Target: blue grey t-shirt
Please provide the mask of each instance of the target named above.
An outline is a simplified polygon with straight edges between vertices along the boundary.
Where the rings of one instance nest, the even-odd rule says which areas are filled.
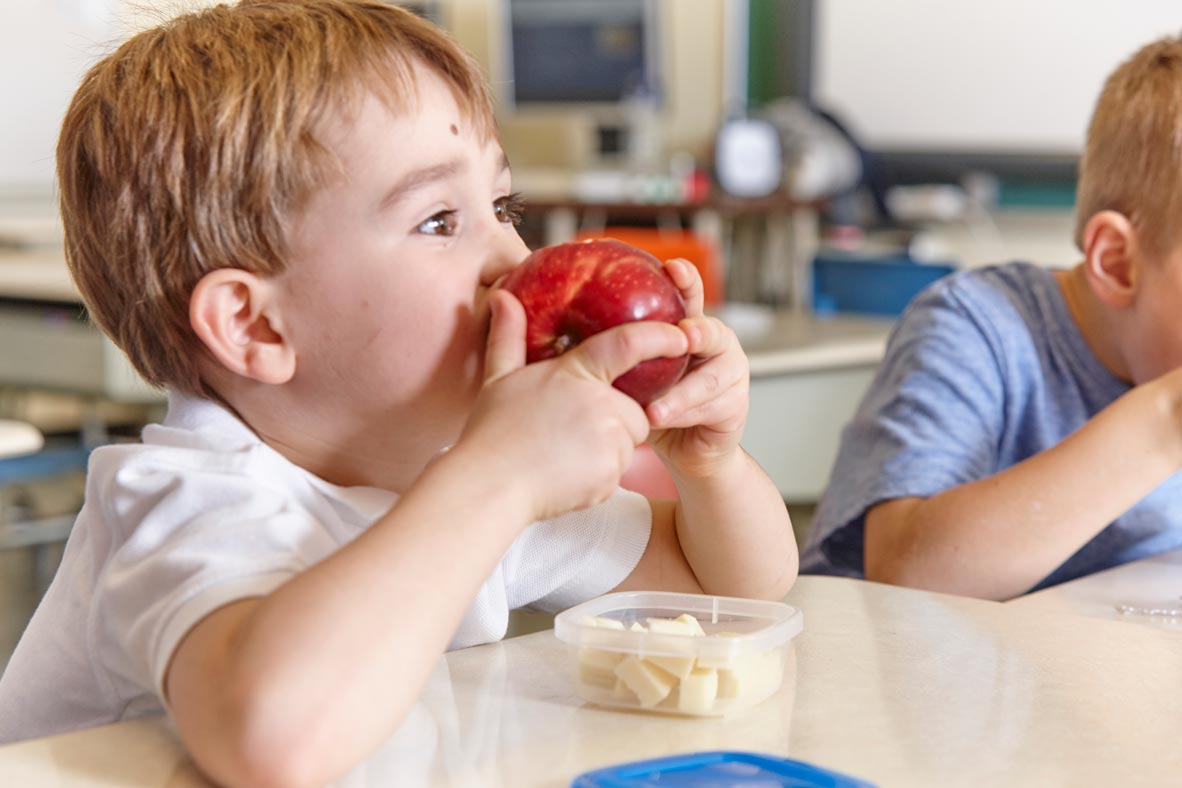
[[[900,497],[928,497],[958,485],[988,477],[1056,444],[1131,388],[1100,364],[1079,332],[1052,271],[1022,262],[958,272],[931,285],[910,304],[891,334],[883,363],[850,424],[846,426],[829,484],[816,513],[802,558],[802,572],[863,577],[863,524],[865,512],[876,503]],[[1182,475],[1176,473],[1103,530],[1036,586],[1042,588],[1131,561],[1182,547]]]

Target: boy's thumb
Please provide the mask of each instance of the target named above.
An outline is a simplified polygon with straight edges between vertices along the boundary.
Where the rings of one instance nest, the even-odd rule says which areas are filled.
[[[524,310],[517,298],[507,291],[495,290],[489,295],[489,304],[491,313],[489,333],[486,348],[484,370],[484,382],[490,382],[524,366],[526,358],[525,339],[526,320]]]

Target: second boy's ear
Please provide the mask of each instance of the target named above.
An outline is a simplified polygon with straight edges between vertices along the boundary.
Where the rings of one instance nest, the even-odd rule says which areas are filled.
[[[1142,253],[1138,245],[1136,231],[1131,221],[1119,212],[1107,210],[1096,213],[1086,224],[1083,235],[1084,266],[1090,286],[1097,297],[1104,303],[1114,307],[1124,307],[1132,303],[1134,292],[1139,280]]]
[[[220,364],[233,373],[265,383],[282,384],[291,379],[295,370],[295,350],[287,340],[273,286],[268,281],[242,269],[224,268],[206,274],[195,287],[190,300],[190,322],[194,330]]]

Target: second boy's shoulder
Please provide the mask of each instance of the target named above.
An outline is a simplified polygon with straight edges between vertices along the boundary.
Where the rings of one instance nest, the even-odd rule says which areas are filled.
[[[1064,300],[1055,269],[1022,262],[1011,262],[962,270],[937,280],[916,296],[902,314],[893,331],[890,345],[894,348],[918,338],[938,341],[942,344],[954,345],[960,343],[961,352],[982,352],[984,344],[994,353],[1004,353],[1007,346],[1041,341],[1048,333],[1058,335],[1071,331],[1072,321]]]
[[[989,313],[1010,311],[1029,312],[1045,310],[1048,303],[1062,298],[1054,269],[1021,261],[1015,261],[963,269],[935,281],[917,295],[906,311],[922,310],[940,306],[952,308],[965,313],[990,317]]]

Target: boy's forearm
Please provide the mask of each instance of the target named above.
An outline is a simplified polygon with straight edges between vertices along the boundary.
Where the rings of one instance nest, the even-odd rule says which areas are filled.
[[[527,516],[508,488],[466,466],[464,458],[456,455],[428,469],[389,514],[348,545],[260,601],[232,638],[233,652],[225,655],[227,677],[245,701],[252,728],[242,735],[255,748],[289,761],[289,769],[319,785],[336,777],[386,739],[412,707],[482,583],[510,545]],[[290,767],[290,758],[303,763]]]
[[[737,449],[727,463],[709,476],[689,478],[673,473],[680,497],[675,516],[676,531],[682,551],[704,591],[712,594],[772,599],[783,598],[797,577],[798,555],[790,518],[783,500],[772,482],[754,460],[741,449]]]
[[[871,579],[985,598],[1005,599],[1025,593],[1107,526],[1182,466],[1182,433],[1179,412],[1182,402],[1176,374],[1133,389],[1059,444],[993,476],[957,487],[929,498],[888,503],[872,509],[867,518],[866,575]]]

